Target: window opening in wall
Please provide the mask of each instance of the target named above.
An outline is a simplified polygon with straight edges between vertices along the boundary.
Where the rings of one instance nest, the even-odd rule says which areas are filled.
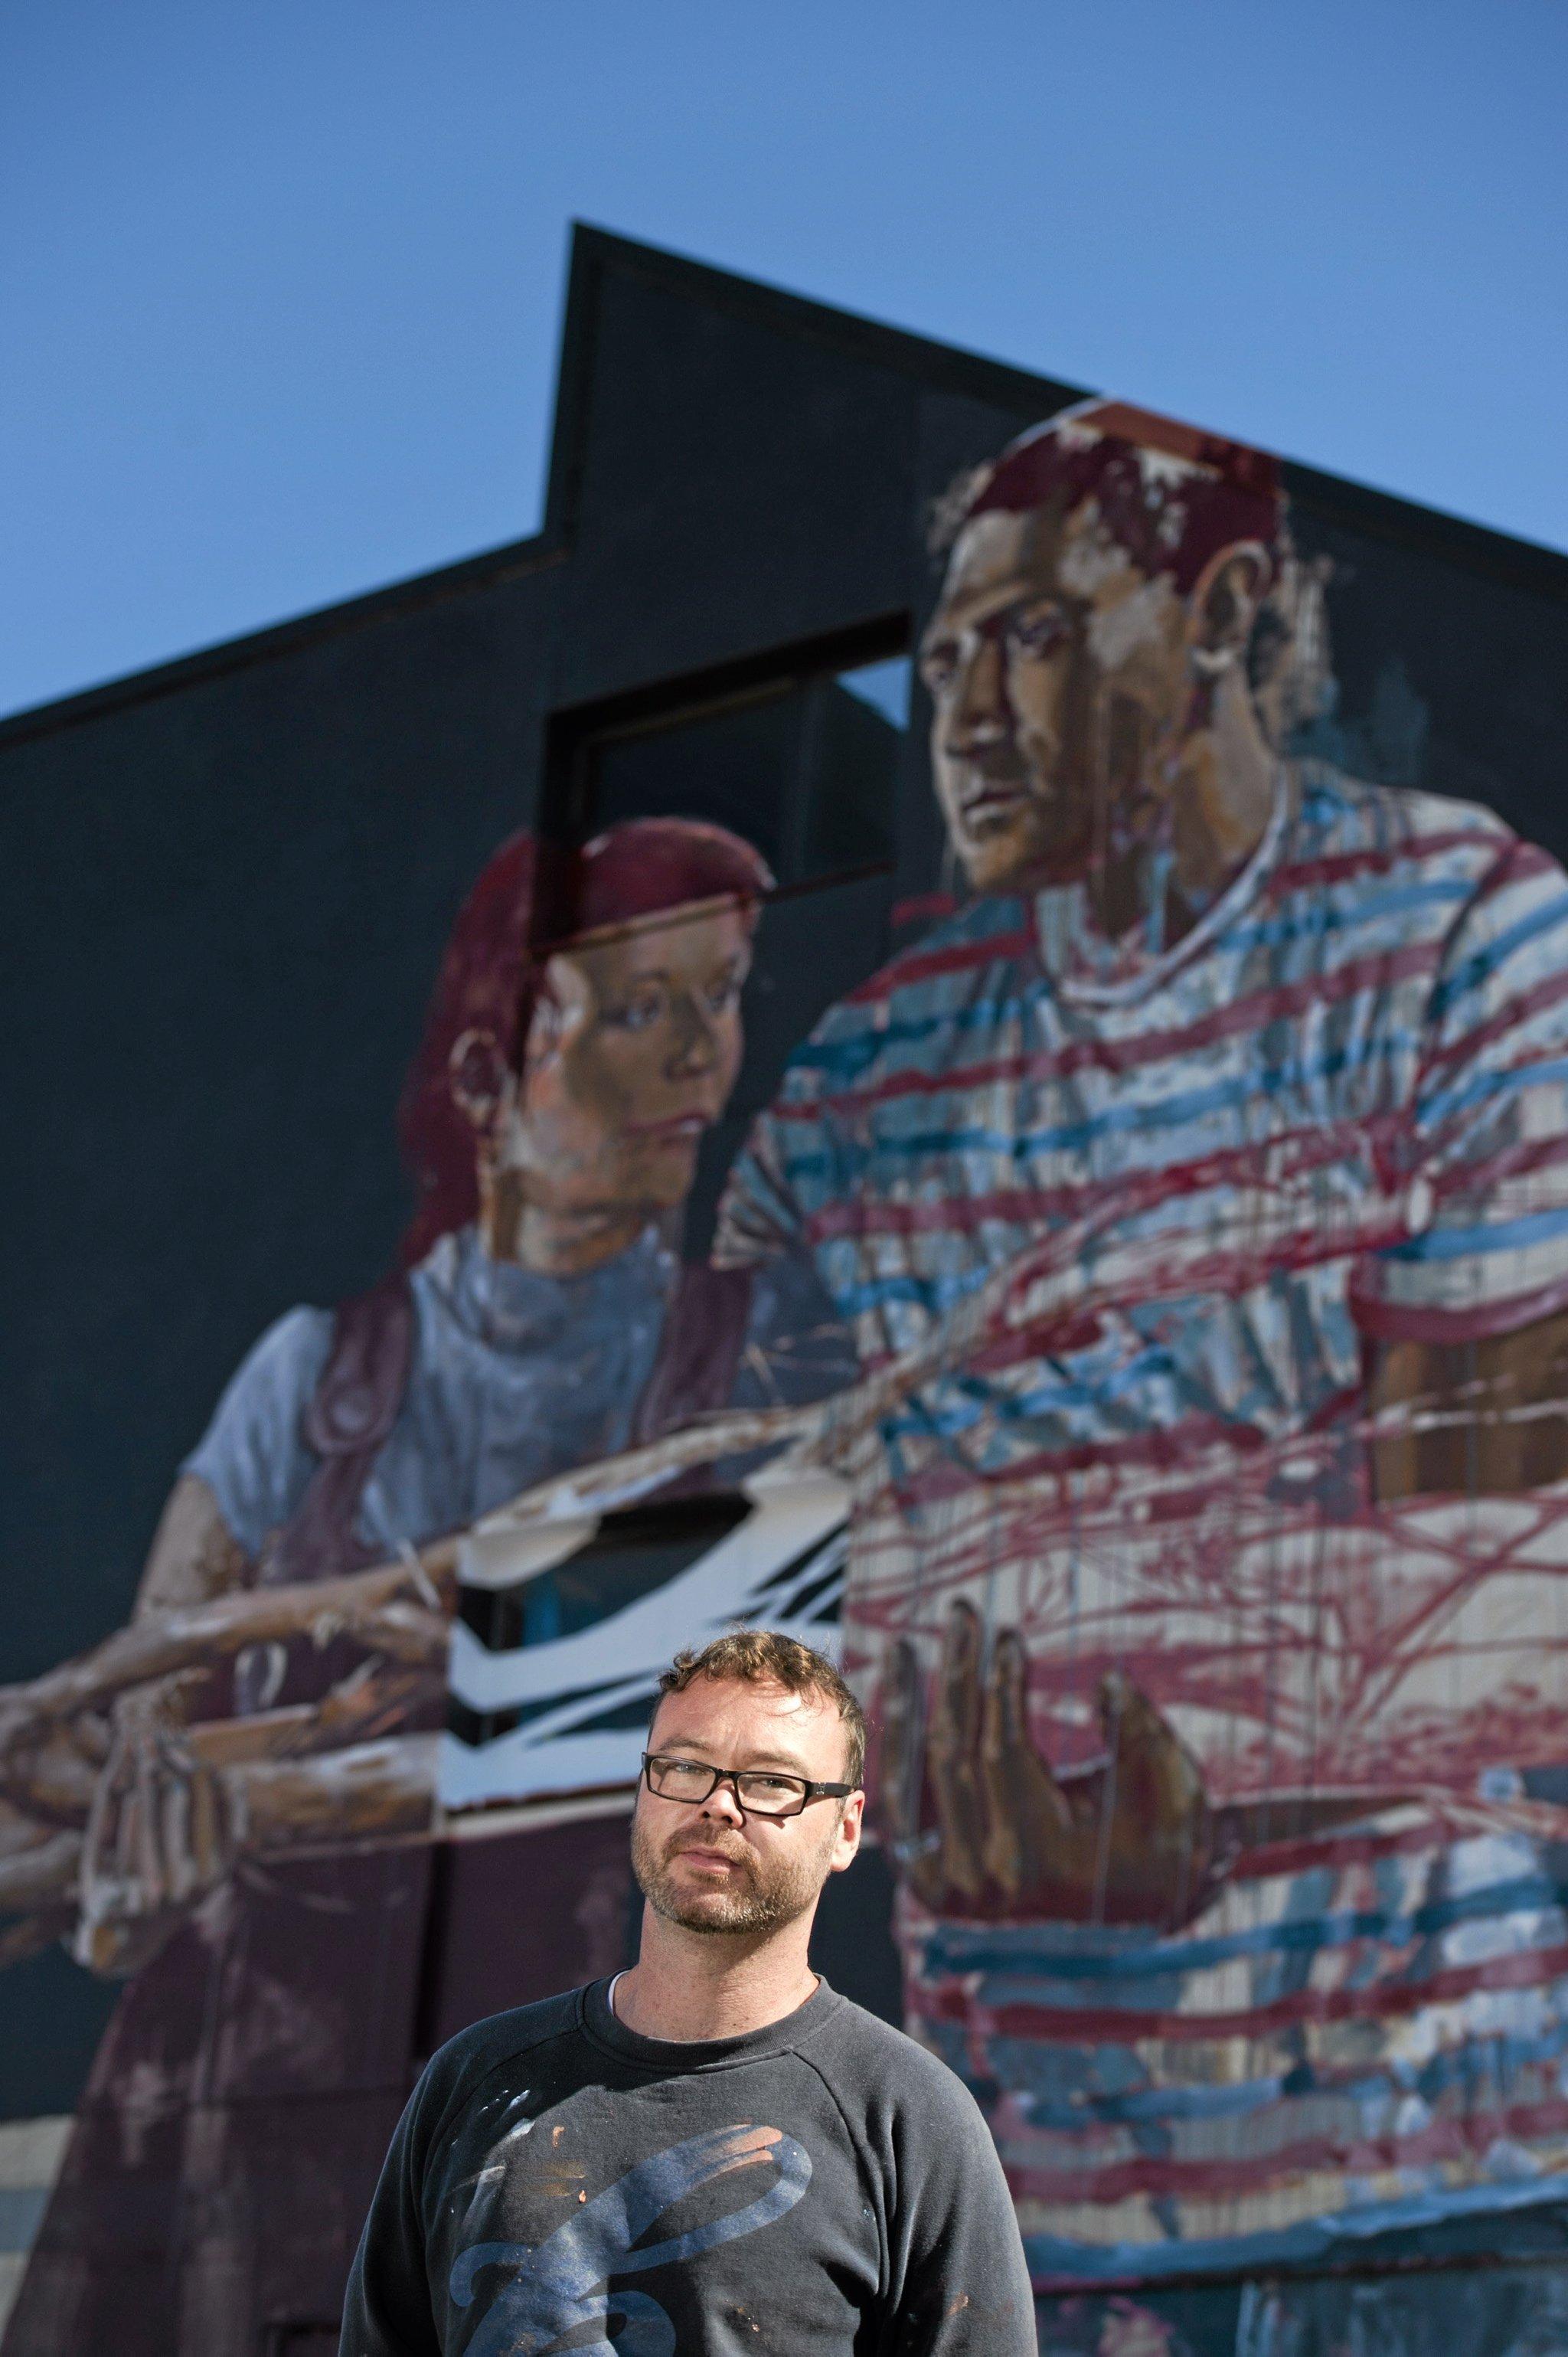
[[[557,773],[558,839],[581,842],[620,822],[645,817],[677,817],[716,823],[750,842],[767,861],[783,892],[892,866],[897,770],[909,713],[911,663],[900,651],[794,663],[727,685],[716,679],[704,697],[687,685],[675,704],[579,716]],[[907,643],[907,624],[885,625],[879,636]]]

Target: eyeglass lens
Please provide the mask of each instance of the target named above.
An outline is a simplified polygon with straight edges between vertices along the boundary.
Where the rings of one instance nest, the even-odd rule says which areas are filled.
[[[703,1763],[669,1759],[651,1759],[648,1764],[649,1781],[659,1795],[685,1803],[707,1799],[720,1781],[722,1772]],[[760,1771],[742,1771],[733,1779],[742,1807],[760,1814],[790,1813],[803,1803],[806,1787],[800,1781]]]

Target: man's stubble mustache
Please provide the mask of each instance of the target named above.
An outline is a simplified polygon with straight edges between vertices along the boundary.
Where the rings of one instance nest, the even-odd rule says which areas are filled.
[[[644,1824],[633,1822],[631,1860],[637,1884],[657,1914],[684,1928],[714,1935],[769,1929],[792,1920],[811,1903],[816,1886],[807,1887],[801,1875],[782,1874],[769,1889],[761,1884],[757,1860],[744,1844],[733,1850],[714,1835],[673,1840],[659,1850]],[[742,1868],[747,1878],[745,1890],[718,1889],[682,1899],[671,1887],[669,1868],[682,1852],[699,1848],[716,1852]]]

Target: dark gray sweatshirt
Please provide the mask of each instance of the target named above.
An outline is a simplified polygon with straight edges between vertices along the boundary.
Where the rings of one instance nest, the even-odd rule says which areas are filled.
[[[972,2097],[944,2064],[824,1985],[790,2017],[748,2035],[699,2045],[645,2040],[620,2025],[603,1983],[483,2021],[453,2040],[429,2062],[394,2136],[349,2279],[342,2357],[1033,2357],[1036,2347],[1029,2285],[1012,2206],[990,2136]]]

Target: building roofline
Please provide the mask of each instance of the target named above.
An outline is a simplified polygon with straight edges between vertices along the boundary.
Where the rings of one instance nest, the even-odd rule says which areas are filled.
[[[566,333],[563,337],[563,389],[568,362],[586,356],[572,349],[572,330],[585,339],[586,325],[572,315],[585,311],[590,276],[609,264],[705,301],[712,307],[911,376],[930,386],[1043,419],[1068,404],[1090,397],[1092,390],[1039,375],[961,347],[945,344],[589,224],[576,223],[573,239]],[[1548,596],[1568,598],[1568,554],[1280,455],[1289,491],[1323,515]],[[551,487],[553,513],[567,515],[553,463]],[[555,453],[560,456],[564,415],[559,420]]]
[[[0,748],[163,696],[358,630],[381,619],[442,603],[472,588],[536,572],[560,561],[563,554],[541,534],[508,544],[285,619],[0,718]]]
[[[539,533],[0,718],[0,749],[265,662],[401,613],[413,612],[479,587],[535,572],[563,561],[575,510],[599,287],[607,270],[635,275],[725,313],[912,378],[924,386],[1039,418],[1086,396],[1085,390],[580,221],[572,227],[543,526]],[[1286,487],[1318,516],[1456,565],[1508,586],[1568,602],[1568,554],[1298,462],[1284,460]]]

